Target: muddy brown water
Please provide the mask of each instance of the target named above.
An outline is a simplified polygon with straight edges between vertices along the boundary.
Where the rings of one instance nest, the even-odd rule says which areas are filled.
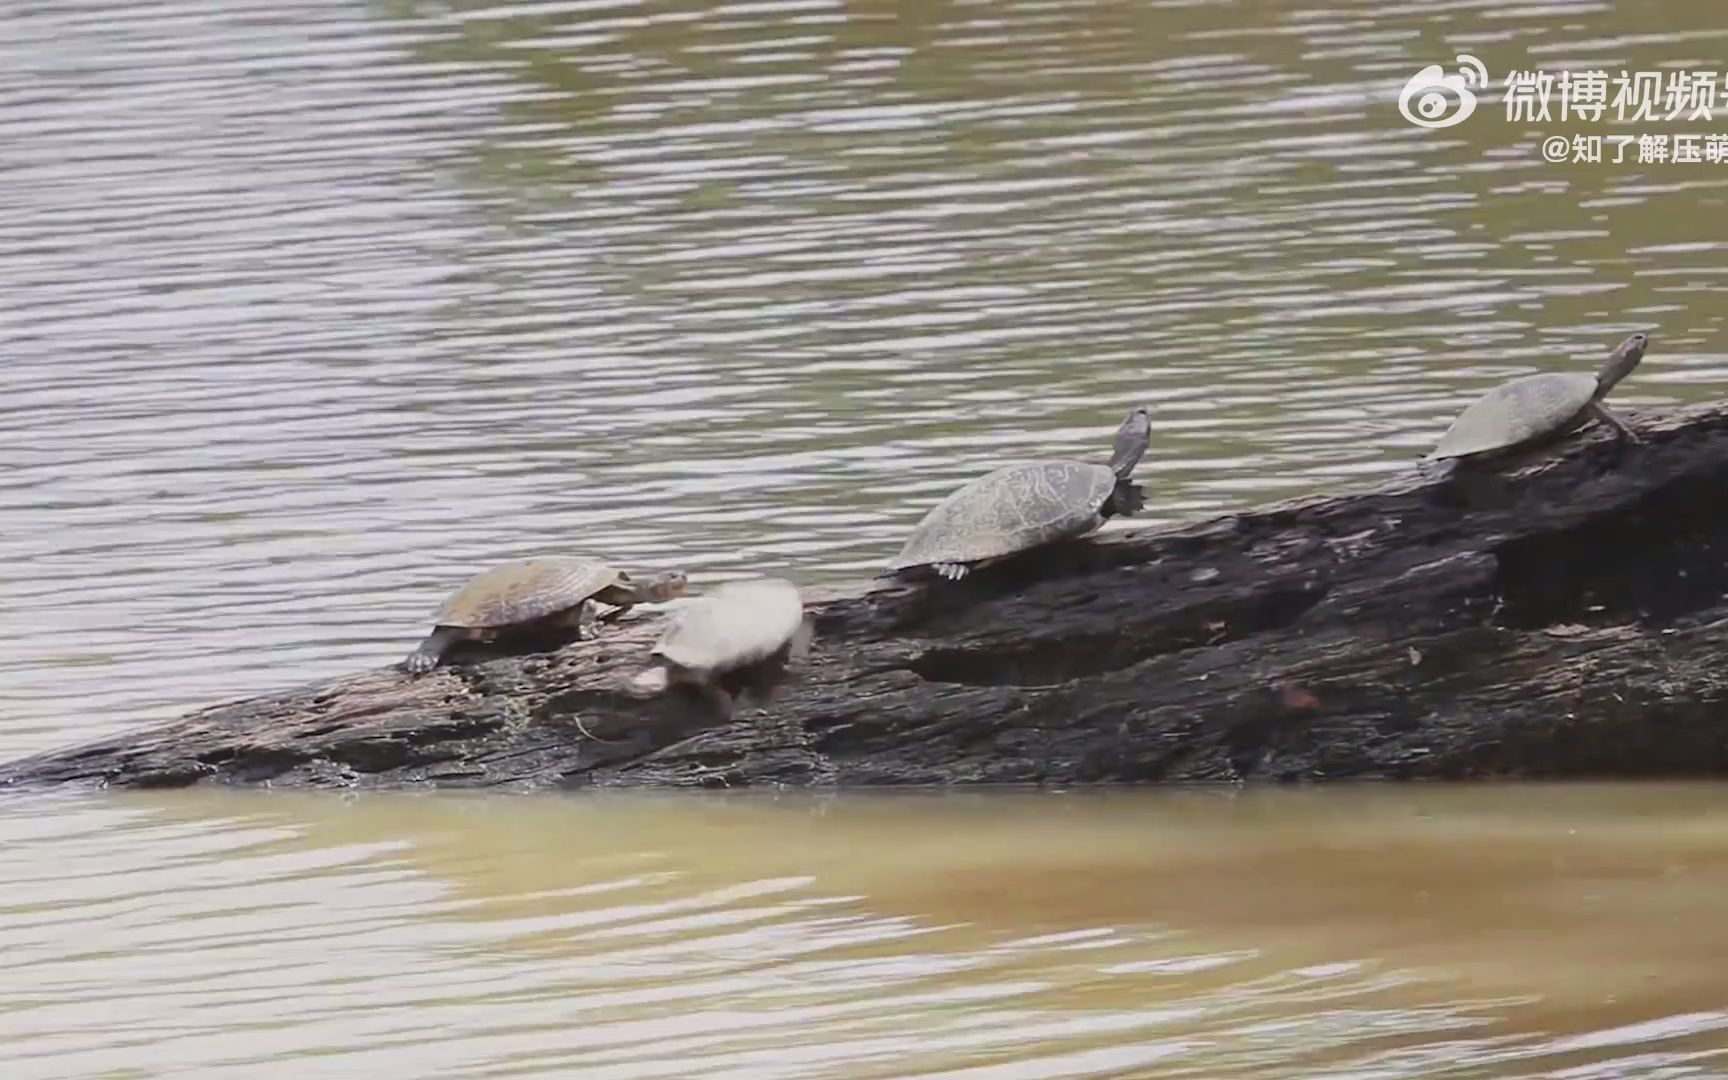
[[[1714,119],[1638,125],[1512,122],[1491,95],[1458,127],[1424,131],[1397,115],[1398,89],[1417,68],[1470,52],[1490,69],[1723,70],[1721,14],[1714,3],[988,2],[499,0],[48,0],[8,7],[0,32],[0,756],[109,734],[204,704],[399,658],[447,588],[495,559],[569,549],[689,571],[698,586],[762,570],[821,585],[874,573],[925,507],[964,478],[1016,457],[1106,453],[1114,423],[1135,402],[1154,406],[1148,519],[1166,524],[1407,470],[1469,398],[1507,375],[1594,365],[1624,333],[1653,328],[1657,344],[1613,400],[1632,411],[1728,396],[1722,298],[1728,287],[1728,163],[1546,164],[1547,135],[1728,132],[1728,98]],[[0,812],[0,1037],[8,1077],[331,1075],[666,1077],[1683,1077],[1724,1075],[1723,796],[1710,786],[873,798],[326,799],[223,795],[9,798]]]

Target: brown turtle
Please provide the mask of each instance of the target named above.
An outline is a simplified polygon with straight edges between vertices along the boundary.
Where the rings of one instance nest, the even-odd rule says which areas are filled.
[[[508,562],[477,575],[448,598],[435,616],[435,628],[405,661],[405,668],[414,675],[432,670],[449,647],[462,640],[489,641],[506,634],[561,627],[573,627],[579,640],[595,637],[597,622],[617,619],[637,603],[663,602],[682,594],[687,580],[682,571],[666,571],[641,584],[632,580],[627,573],[596,559],[577,557],[539,557]],[[613,605],[617,609],[598,619],[593,601]]]

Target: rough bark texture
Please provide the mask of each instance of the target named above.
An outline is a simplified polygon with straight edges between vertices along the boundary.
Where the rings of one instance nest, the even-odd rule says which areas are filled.
[[[1047,783],[1457,777],[1693,776],[1728,773],[1728,408],[1635,418],[1646,445],[1622,448],[1599,426],[1536,461],[1450,484],[1410,476],[1370,490],[1295,502],[1174,530],[1126,532],[1062,546],[950,583],[890,584],[815,601],[816,647],[765,713],[718,724],[690,697],[634,700],[616,685],[639,667],[660,620],[644,612],[595,641],[528,655],[458,654],[458,665],[415,680],[388,669],[201,711],[168,726],[0,767],[0,784],[187,785],[198,781],[307,787]]]

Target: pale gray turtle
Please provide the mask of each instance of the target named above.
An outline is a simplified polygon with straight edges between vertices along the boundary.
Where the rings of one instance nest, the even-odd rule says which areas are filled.
[[[1594,417],[1610,425],[1622,439],[1635,444],[1642,440],[1602,402],[1604,397],[1640,363],[1650,340],[1645,333],[1634,333],[1619,344],[1596,375],[1577,372],[1536,374],[1513,379],[1489,391],[1461,413],[1425,460],[1430,462],[1478,457],[1525,447],[1571,432]]]
[[[683,594],[687,577],[680,571],[666,571],[640,584],[620,570],[597,559],[577,557],[539,557],[508,562],[477,575],[446,600],[436,615],[434,629],[404,663],[409,673],[432,671],[447,648],[462,640],[489,641],[506,634],[565,626],[573,628],[579,641],[595,636],[597,623],[594,601],[616,606],[602,621],[613,621],[638,603],[662,602]]]
[[[810,637],[797,587],[783,579],[761,578],[726,583],[679,610],[651,652],[651,664],[631,679],[631,688],[639,694],[659,694],[675,683],[692,686],[711,700],[723,718],[731,719],[739,693],[761,681],[750,677],[770,668],[782,668],[787,660],[804,656]]]
[[[1150,409],[1135,408],[1116,432],[1109,465],[1060,460],[1024,463],[998,469],[961,487],[929,510],[887,569],[892,574],[927,567],[946,578],[960,580],[975,566],[1050,543],[1082,536],[1100,527],[1111,515],[1130,515],[1140,508],[1139,492],[1129,478],[1150,443]]]

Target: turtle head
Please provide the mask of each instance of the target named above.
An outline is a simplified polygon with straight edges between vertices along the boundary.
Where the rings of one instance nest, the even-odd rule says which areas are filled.
[[[637,591],[642,601],[651,603],[664,602],[683,595],[687,587],[687,576],[682,570],[667,570],[657,574],[640,585]]]
[[[1614,386],[1634,370],[1642,359],[1649,344],[1649,335],[1639,332],[1629,336],[1614,349],[1598,374],[1598,387],[1596,396],[1599,400],[1612,390]]]
[[[1146,406],[1136,406],[1118,429],[1114,441],[1110,467],[1119,478],[1127,478],[1133,471],[1149,446],[1151,426],[1151,409]]]

